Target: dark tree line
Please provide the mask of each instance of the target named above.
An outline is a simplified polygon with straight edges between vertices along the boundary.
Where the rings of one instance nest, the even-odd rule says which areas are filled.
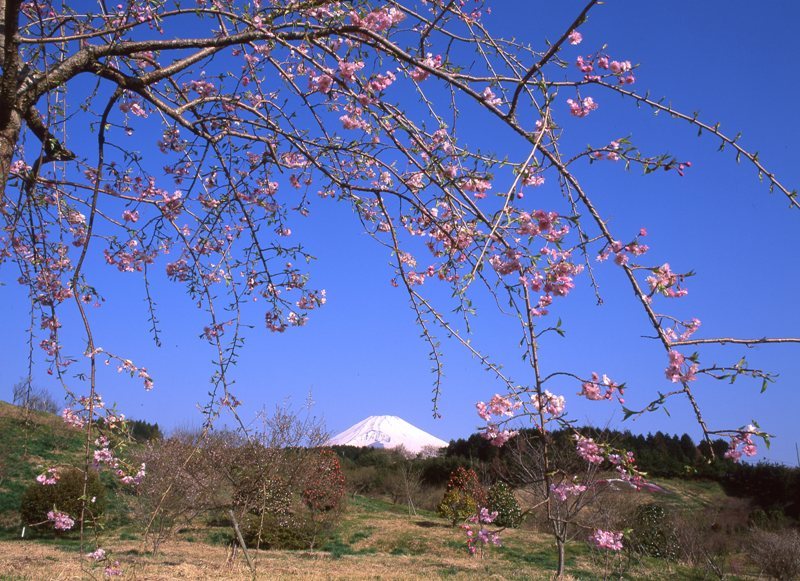
[[[728,445],[727,441],[719,439],[712,442],[714,460],[710,461],[706,442],[695,443],[690,435],[670,435],[659,431],[645,435],[622,431],[586,427],[578,430],[585,436],[612,443],[616,447],[632,451],[637,458],[639,467],[651,477],[661,478],[704,479],[719,482],[728,495],[749,499],[754,507],[768,513],[775,513],[800,520],[800,469],[777,464],[761,463],[756,464],[736,463],[724,458]],[[491,483],[497,480],[507,480],[513,485],[513,446],[495,447],[478,433],[465,438],[452,440],[442,454],[436,457],[414,459],[413,463],[419,470],[421,482],[427,486],[444,486],[453,470],[461,466],[472,467],[485,483]],[[338,447],[334,448],[346,467],[374,467],[378,474],[388,474],[398,459],[396,452],[369,448]],[[560,457],[568,458],[575,446],[571,431],[557,430],[549,433],[552,448],[561,452]],[[523,430],[521,436],[535,440],[540,436],[535,430]]]

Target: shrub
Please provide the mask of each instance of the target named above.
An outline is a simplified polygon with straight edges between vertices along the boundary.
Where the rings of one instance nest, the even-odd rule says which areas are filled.
[[[764,531],[758,530],[753,533],[750,549],[750,556],[754,563],[762,568],[762,572],[773,578],[781,581],[800,578],[800,533],[796,530],[787,529],[779,532]]]
[[[498,526],[515,528],[519,526],[522,520],[522,511],[512,491],[506,483],[502,482],[496,482],[490,489],[488,495],[488,509],[491,511],[496,511],[498,515],[494,522]]]
[[[455,526],[460,522],[473,515],[477,514],[478,510],[478,504],[473,497],[463,490],[455,488],[445,492],[444,496],[438,507],[438,513],[443,517],[451,521],[452,525]]]
[[[345,493],[345,481],[337,455],[331,449],[322,449],[311,461],[312,466],[310,472],[311,476],[303,492],[304,501],[310,510],[315,513],[327,512],[338,510],[342,503]]]
[[[453,526],[472,515],[476,514],[479,507],[486,506],[487,502],[486,493],[475,472],[470,468],[459,467],[451,473],[444,496],[438,508],[438,513],[443,517],[451,521]]]
[[[52,525],[47,518],[47,513],[56,509],[60,512],[67,514],[76,521],[75,528],[79,528],[84,488],[84,471],[73,468],[59,469],[59,478],[55,485],[44,485],[37,482],[30,485],[24,492],[21,499],[20,512],[22,523],[26,525],[37,525],[52,530]],[[106,502],[105,490],[96,471],[89,470],[86,491],[87,500],[85,518],[86,525],[95,521],[104,513]]]
[[[135,490],[135,497],[132,503],[132,516],[146,534],[146,538],[152,546],[153,552],[157,553],[162,543],[171,538],[179,528],[187,526],[198,516],[222,510],[229,504],[230,492],[222,473],[220,458],[231,456],[233,444],[226,433],[209,434],[202,438],[199,434],[179,433],[163,440],[154,440],[139,449],[136,461],[146,463],[148,475]]]
[[[656,504],[645,504],[637,507],[628,545],[633,551],[649,556],[668,559],[675,559],[678,554],[678,548],[676,536],[667,511],[663,506]]]
[[[337,455],[329,449],[296,449],[292,450],[260,449],[256,447],[251,451],[254,457],[262,454],[264,461],[257,461],[239,476],[234,497],[235,503],[246,511],[240,525],[246,545],[269,549],[306,549],[315,547],[328,538],[339,522],[345,496],[345,483]],[[270,468],[266,470],[254,469],[268,464]]]

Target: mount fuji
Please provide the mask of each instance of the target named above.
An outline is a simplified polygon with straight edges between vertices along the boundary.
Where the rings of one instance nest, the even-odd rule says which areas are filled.
[[[414,455],[427,452],[431,452],[446,447],[448,443],[416,427],[397,416],[385,415],[370,416],[330,439],[327,444],[332,445],[383,448],[396,448],[401,446],[408,452]]]

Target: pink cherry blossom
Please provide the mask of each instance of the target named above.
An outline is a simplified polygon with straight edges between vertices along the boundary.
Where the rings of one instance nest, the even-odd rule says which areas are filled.
[[[496,97],[494,93],[490,87],[486,87],[481,95],[484,101],[488,104],[492,106],[497,106],[501,104],[503,99]]]
[[[578,496],[587,490],[587,486],[580,484],[568,482],[565,481],[558,484],[551,484],[550,489],[555,497],[562,502],[566,501],[569,496]]]
[[[355,73],[364,68],[365,64],[363,61],[350,61],[340,60],[338,63],[338,68],[341,78],[346,81],[351,81],[355,80]]]
[[[592,372],[592,381],[583,382],[582,389],[578,394],[586,397],[587,399],[596,401],[601,400],[610,400],[613,396],[615,392],[619,392],[619,396],[623,395],[623,388],[613,381],[605,374],[601,378],[596,372]],[[620,402],[624,404],[624,400],[620,398]]]
[[[106,552],[103,548],[99,548],[94,551],[86,554],[86,558],[96,561],[100,561],[106,559]]]
[[[46,472],[41,474],[36,477],[36,481],[43,485],[56,485],[60,478],[59,472],[57,468],[49,468]]]
[[[565,407],[565,397],[552,394],[550,391],[546,390],[539,395],[535,393],[531,395],[532,404],[536,410],[545,412],[553,416],[559,416],[563,414]]]
[[[574,45],[578,45],[582,42],[583,38],[582,34],[576,30],[572,30],[569,34],[568,37],[570,44]]]
[[[327,95],[330,91],[333,83],[333,79],[330,75],[326,74],[322,74],[318,76],[314,76],[309,78],[309,89],[313,91],[319,92]]]
[[[744,427],[731,437],[729,447],[724,456],[728,459],[738,462],[742,456],[752,457],[756,455],[758,451],[756,446],[752,439],[753,436],[762,433],[755,425],[751,424]]]
[[[385,75],[381,74],[376,75],[369,83],[369,87],[372,91],[377,92],[383,91],[389,87],[396,79],[396,77],[394,73],[388,70]]]
[[[430,69],[437,69],[441,67],[442,61],[441,55],[433,55],[429,52],[425,59],[421,63]],[[420,82],[426,80],[431,74],[426,68],[416,67],[410,73],[411,78],[415,81]]]
[[[568,105],[569,105],[571,114],[577,117],[585,117],[598,108],[598,104],[594,102],[593,97],[587,97],[580,101],[575,101],[571,99],[566,100]]]
[[[674,350],[669,350],[669,364],[665,371],[666,376],[672,383],[681,382],[687,382],[696,380],[696,373],[699,368],[697,363],[687,364],[685,358],[680,352]]]
[[[490,441],[491,444],[498,447],[502,447],[509,440],[518,434],[518,430],[510,430],[506,429],[502,430],[498,430],[497,426],[493,424],[489,424],[484,430],[481,435],[486,439]]]
[[[582,436],[576,436],[576,450],[579,456],[591,464],[601,464],[604,459],[600,446],[595,443],[593,439]]]
[[[55,529],[61,531],[66,531],[72,529],[75,523],[75,521],[68,514],[58,511],[52,510],[47,513],[47,519],[52,522]]]
[[[374,32],[382,32],[397,24],[405,19],[405,14],[395,7],[384,7],[373,11],[363,16],[360,16],[354,12],[350,12],[350,18],[354,25],[367,29]]]
[[[623,533],[621,532],[605,531],[601,529],[596,529],[589,539],[594,545],[595,547],[612,551],[621,551],[623,547],[622,541],[623,537]]]

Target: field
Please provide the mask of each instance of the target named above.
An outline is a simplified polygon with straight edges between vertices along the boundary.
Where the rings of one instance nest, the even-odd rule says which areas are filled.
[[[490,547],[484,555],[470,556],[466,549],[464,532],[433,513],[419,510],[412,515],[405,506],[374,498],[349,494],[344,516],[332,537],[311,551],[249,550],[259,579],[299,578],[304,579],[550,579],[556,562],[556,552],[551,538],[530,526],[502,531],[502,547]],[[80,557],[80,542],[74,531],[57,537],[27,533],[23,540],[17,512],[22,491],[46,465],[82,462],[83,433],[67,428],[59,418],[46,414],[25,415],[20,409],[0,402],[0,467],[0,580],[22,580],[103,578],[103,567]],[[232,529],[200,516],[161,546],[157,556],[142,536],[140,523],[133,522],[126,507],[130,499],[118,491],[112,478],[104,479],[109,493],[104,531],[100,532],[99,544],[109,553],[110,561],[119,560],[124,579],[248,579],[252,577],[241,550],[232,543]],[[675,561],[645,557],[628,552],[612,557],[607,553],[591,550],[583,538],[577,538],[567,546],[567,571],[573,579],[708,579],[708,570],[694,569]],[[719,485],[710,482],[670,480],[659,482],[672,493],[661,500],[674,510],[700,514],[703,509],[721,504],[726,498]],[[737,566],[735,554],[727,570],[732,573],[752,572],[745,566]],[[85,552],[95,549],[94,541],[86,543]],[[628,493],[626,499],[637,497]]]
[[[555,554],[548,537],[528,530],[509,530],[504,533],[502,547],[492,549],[482,558],[469,556],[464,548],[463,532],[431,514],[409,515],[405,508],[376,500],[356,496],[350,502],[344,522],[333,539],[315,551],[251,551],[259,578],[344,579],[548,579],[555,562]],[[226,544],[230,529],[199,526],[182,530],[175,541],[166,543],[158,556],[152,556],[135,533],[124,528],[105,536],[103,544],[121,563],[126,579],[249,579],[250,574],[241,551],[235,552]],[[78,558],[79,543],[76,539],[25,541],[7,539],[0,542],[0,567],[5,579],[85,579],[90,572],[101,574],[100,567],[94,570],[84,561],[85,572]],[[617,562],[625,579],[703,579],[702,575],[682,566],[654,559],[638,560],[627,563]],[[568,568],[575,579],[603,579],[603,555],[589,551],[584,542],[574,542],[568,549]]]

